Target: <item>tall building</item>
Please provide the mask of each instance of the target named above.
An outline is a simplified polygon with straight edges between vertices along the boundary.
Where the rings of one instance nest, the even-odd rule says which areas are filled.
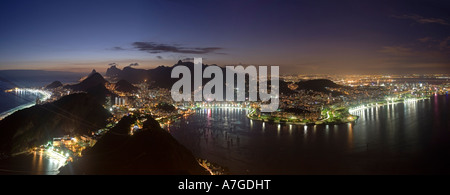
[[[120,106],[121,105],[126,105],[126,102],[125,97],[115,97],[115,100],[114,105]]]

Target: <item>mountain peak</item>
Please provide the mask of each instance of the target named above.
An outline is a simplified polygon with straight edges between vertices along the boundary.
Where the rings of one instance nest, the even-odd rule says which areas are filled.
[[[96,73],[97,73],[95,69],[94,68],[88,76],[89,77],[90,77]]]
[[[91,83],[96,85],[99,84],[105,84],[107,82],[100,73],[94,72],[92,72],[86,79],[81,82],[82,83]]]
[[[63,84],[59,81],[55,81],[45,87],[45,89],[52,89],[57,88],[63,86]]]
[[[104,86],[107,82],[100,73],[99,73],[94,70],[88,76],[87,78],[83,79],[80,83],[72,85],[68,85],[64,87],[67,88],[77,91],[86,91],[89,89],[98,85],[102,85]]]
[[[115,77],[119,76],[119,75],[121,72],[121,70],[116,67],[118,66],[114,65],[110,67],[109,67],[106,72],[106,76],[109,77]]]

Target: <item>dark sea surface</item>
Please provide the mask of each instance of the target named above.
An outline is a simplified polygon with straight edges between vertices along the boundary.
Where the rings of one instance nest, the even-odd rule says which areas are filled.
[[[0,119],[4,116],[27,107],[33,106],[36,102],[36,98],[40,98],[42,94],[38,94],[26,92],[5,92],[5,90],[11,89],[16,87],[23,88],[40,88],[45,86],[54,81],[60,81],[63,83],[73,83],[78,81],[85,74],[81,73],[60,72],[29,70],[0,70]],[[58,174],[58,169],[63,163],[45,154],[35,153],[26,153],[9,158],[0,160],[0,174]]]
[[[59,168],[65,164],[65,161],[63,160],[52,158],[48,155],[43,152],[35,151],[37,152],[26,153],[22,154],[6,159],[0,160],[0,174],[15,175],[55,175],[59,173]]]
[[[54,81],[60,81],[63,83],[73,83],[78,81],[82,77],[83,73],[61,72],[48,71],[28,70],[0,70],[0,115],[13,112],[25,107],[28,105],[35,103],[37,97],[41,97],[39,95],[30,93],[25,93],[5,92],[5,90],[11,89],[16,87],[21,88],[39,88],[44,87]]]
[[[228,168],[232,174],[450,174],[450,98],[447,94],[443,96],[434,96],[427,100],[397,104],[368,109],[353,113],[361,117],[353,124],[302,126],[298,125],[278,124],[249,120],[246,116],[247,111],[243,109],[220,108],[202,109],[197,113],[166,127],[176,139],[188,148],[197,156],[219,164]]]
[[[429,99],[415,102],[403,103],[367,109],[353,113],[361,117],[354,123],[337,125],[317,125],[307,126],[283,124],[272,124],[265,122],[248,120],[246,109],[226,108],[200,109],[197,113],[180,120],[165,128],[182,144],[193,152],[195,156],[217,163],[229,169],[232,174],[450,174],[450,97],[446,95],[434,96]],[[0,174],[58,174],[57,170],[62,163],[39,153],[27,153],[6,159],[0,160]],[[4,89],[9,89],[17,85],[3,78],[0,82],[0,112],[36,101],[34,97],[23,94],[4,93]],[[59,80],[64,83],[77,81],[79,77],[67,78],[55,78],[44,81],[14,82],[21,83],[19,87],[31,87],[38,84],[43,87],[55,80]]]

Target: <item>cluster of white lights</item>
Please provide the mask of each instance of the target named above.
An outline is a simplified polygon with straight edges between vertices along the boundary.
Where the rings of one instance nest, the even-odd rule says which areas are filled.
[[[410,99],[405,99],[404,102],[415,102],[421,99],[412,98],[408,98]]]
[[[360,105],[362,106],[359,106],[349,109],[349,112],[352,112],[362,110],[366,108],[366,106],[364,105]]]
[[[51,92],[43,90],[27,88],[15,88],[15,92],[25,92],[36,93],[34,94],[39,93],[45,97],[41,98],[42,101],[44,101],[50,98],[52,94],[51,93]]]

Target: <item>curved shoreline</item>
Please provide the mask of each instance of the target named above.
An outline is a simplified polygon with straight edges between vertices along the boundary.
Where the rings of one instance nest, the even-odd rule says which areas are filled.
[[[305,126],[312,125],[337,125],[341,124],[352,123],[356,121],[360,116],[353,114],[357,111],[360,111],[368,109],[375,107],[378,107],[399,104],[399,103],[412,102],[416,102],[418,101],[430,99],[430,97],[424,97],[422,98],[415,98],[398,100],[394,102],[390,103],[382,103],[378,104],[378,102],[370,103],[366,104],[371,106],[368,106],[364,105],[356,107],[351,108],[353,107],[347,108],[349,112],[347,112],[350,118],[342,118],[340,119],[344,121],[325,121],[329,118],[311,122],[292,122],[288,121],[276,120],[264,119],[256,117],[252,117],[253,111],[251,113],[247,114],[247,118],[251,120],[266,122],[277,124],[301,125]]]
[[[5,112],[0,113],[0,120],[4,120],[3,119],[17,111],[25,109],[33,106],[37,104],[34,102],[28,102],[30,103],[25,103],[17,106],[8,110],[4,111]],[[24,90],[32,90],[35,92],[39,93],[40,97],[40,101],[44,101],[48,99],[51,95],[50,94],[52,93],[43,90],[35,89],[24,88]],[[16,89],[6,90],[6,92],[10,92],[17,91],[17,87]]]
[[[23,104],[8,110],[2,113],[0,113],[0,120],[4,120],[3,119],[17,111],[31,107],[35,105],[35,103],[26,103],[28,104]]]
[[[367,106],[365,105],[359,106],[355,108],[349,108],[349,113],[359,111],[365,110],[376,107],[380,107],[384,106],[395,105],[401,103],[405,103],[405,100],[401,100],[403,101],[398,101],[390,103],[382,103],[378,104],[378,102],[372,103],[370,103],[366,104],[371,106]],[[423,98],[419,98],[411,100],[406,100],[406,102],[415,102],[419,101],[426,100],[430,99],[430,97],[425,97]]]
[[[314,125],[336,125],[340,124],[351,123],[355,121],[359,118],[359,116],[353,115],[350,114],[351,118],[352,119],[343,119],[346,120],[341,122],[333,121],[324,121],[328,119],[324,119],[312,122],[296,122],[277,120],[263,119],[250,116],[254,112],[247,114],[247,118],[248,118],[251,120],[266,122],[276,124],[280,124],[299,125],[303,126]]]
[[[297,125],[305,126],[314,125],[335,125],[342,124],[351,123],[355,121],[360,117],[358,116],[352,115],[353,119],[354,120],[351,120],[343,122],[328,122],[320,120],[321,121],[309,122],[296,122],[284,121],[278,120],[280,121],[274,120],[268,120],[256,118],[250,117],[252,116],[247,115],[247,119],[248,118],[251,120],[264,122],[276,124],[280,124]]]

